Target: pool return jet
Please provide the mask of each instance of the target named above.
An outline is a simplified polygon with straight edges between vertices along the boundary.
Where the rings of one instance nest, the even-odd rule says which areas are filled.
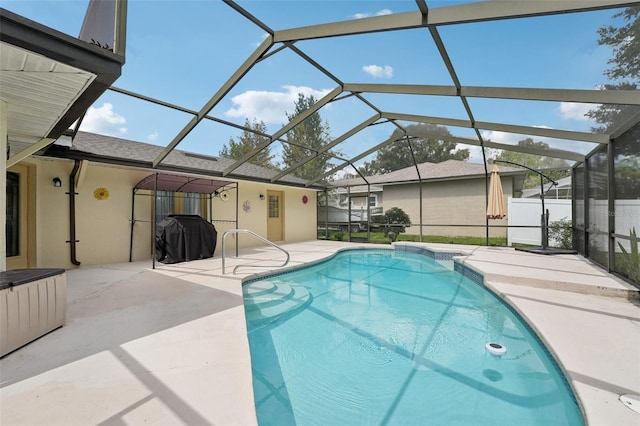
[[[545,209],[545,193],[558,184],[558,183],[545,174],[539,171],[521,164],[504,160],[494,160],[494,163],[504,163],[518,166],[527,169],[540,176],[540,195],[542,212],[541,215],[541,247],[531,247],[527,248],[521,247],[515,247],[516,250],[540,254],[550,255],[557,254],[577,254],[577,250],[553,248],[548,247],[549,235],[549,213],[548,209]],[[547,190],[544,189],[544,179],[547,179],[551,184]]]

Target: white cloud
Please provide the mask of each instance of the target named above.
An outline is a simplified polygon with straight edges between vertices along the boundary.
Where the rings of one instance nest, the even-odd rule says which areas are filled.
[[[97,108],[93,107],[89,107],[81,125],[81,130],[89,132],[112,136],[121,136],[127,132],[127,128],[122,126],[126,123],[126,119],[113,111],[113,105],[110,103],[104,103],[101,107]]]
[[[261,37],[260,41],[255,43],[255,46],[256,48],[260,46],[269,35],[268,33],[264,33]]]
[[[389,9],[381,9],[381,10],[373,14],[373,15],[369,13],[357,13],[352,16],[353,19],[359,19],[366,18],[372,16],[379,16],[388,15],[394,13]]]
[[[514,145],[521,140],[525,139],[526,137],[520,134],[510,133],[498,131],[482,131],[481,134],[484,141],[489,141],[503,144]],[[537,141],[542,138],[535,137],[536,142]]]
[[[156,141],[159,135],[157,131],[154,131],[154,132],[148,135],[147,138],[148,140],[152,142]]]
[[[468,161],[474,163],[483,163],[483,161],[482,150],[480,146],[468,145],[467,145],[460,149],[468,149],[469,151],[469,157]]]
[[[376,78],[383,78],[388,79],[393,76],[393,68],[387,65],[383,66],[375,65],[362,66],[362,70],[366,73]]]
[[[266,124],[283,124],[288,122],[286,114],[292,114],[295,109],[295,103],[298,98],[298,94],[301,93],[307,97],[312,95],[317,101],[331,91],[327,89],[318,90],[302,86],[283,86],[283,91],[279,92],[269,91],[247,91],[232,98],[233,107],[225,112],[225,115],[230,117],[255,119],[262,121]]]
[[[591,119],[584,115],[589,111],[597,108],[598,105],[579,103],[561,102],[559,111],[561,118],[566,119],[576,120],[583,121],[590,121]]]
[[[517,145],[518,142],[527,138],[531,138],[536,142],[543,142],[549,145],[550,148],[582,154],[586,154],[595,148],[595,144],[576,141],[572,141],[564,140],[541,136],[532,136],[496,131],[483,131],[481,134],[484,140],[509,145]],[[492,154],[487,153],[487,157],[493,157],[498,152],[491,148]],[[545,126],[535,126],[533,127],[546,128],[549,128]]]

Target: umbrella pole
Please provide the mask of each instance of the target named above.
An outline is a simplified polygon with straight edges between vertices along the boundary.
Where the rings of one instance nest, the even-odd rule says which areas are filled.
[[[544,195],[545,195],[544,186],[544,178],[548,179],[551,182],[552,186],[557,186],[558,182],[555,181],[550,177],[543,173],[539,171],[524,165],[517,163],[505,160],[494,160],[494,164],[496,162],[510,164],[522,167],[531,171],[539,175],[540,176],[541,194],[540,193],[542,207],[541,222],[541,244],[543,249],[548,249],[548,212],[545,212]]]

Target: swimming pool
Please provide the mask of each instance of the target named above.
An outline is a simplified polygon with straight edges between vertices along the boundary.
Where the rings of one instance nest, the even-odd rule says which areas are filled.
[[[452,270],[451,263],[437,261],[422,254],[393,250],[356,250],[344,251],[319,264],[245,283],[243,287],[253,371],[253,385],[258,420],[261,425],[465,424],[482,425],[582,425],[584,421],[578,405],[564,377],[542,344],[516,314],[483,286]],[[493,355],[486,346],[492,342],[500,344],[507,352],[503,355]]]

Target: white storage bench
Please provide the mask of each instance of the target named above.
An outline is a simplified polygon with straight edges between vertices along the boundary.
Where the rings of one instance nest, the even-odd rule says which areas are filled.
[[[0,272],[0,357],[5,355],[17,349],[51,331],[63,325],[66,317],[67,303],[67,283],[64,269],[20,269]]]

